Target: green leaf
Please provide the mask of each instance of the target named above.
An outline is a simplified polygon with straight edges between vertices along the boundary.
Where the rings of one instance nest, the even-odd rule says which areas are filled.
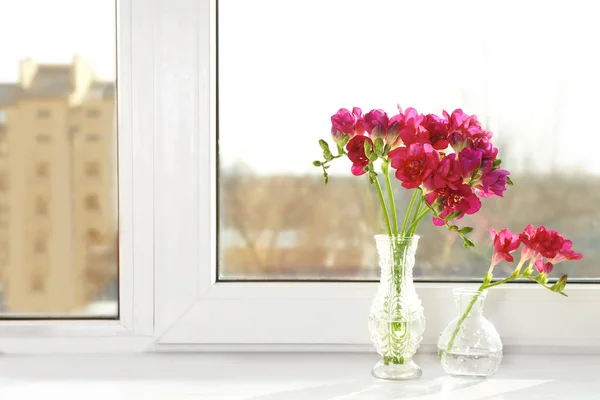
[[[369,155],[367,156],[369,160],[373,162],[377,160],[378,158],[377,154],[375,153],[369,153],[371,154],[367,154]]]
[[[501,165],[502,161],[501,159],[496,159],[493,163],[493,168],[499,167]]]
[[[454,225],[452,225],[448,226],[448,228],[449,230],[454,232],[458,231],[458,226]]]
[[[325,151],[325,150],[329,150],[329,146],[327,142],[322,139],[320,139],[319,142],[319,144],[322,150]]]
[[[327,184],[328,184],[328,176],[325,172],[323,176],[324,178],[324,183]]]
[[[447,215],[444,219],[445,222],[450,221],[462,215],[463,212],[461,211],[456,211]]]
[[[340,141],[340,145],[343,147],[344,146],[349,142],[350,138],[349,136],[345,135]]]
[[[313,161],[312,165],[317,167],[322,166],[322,162],[317,160],[316,160],[314,161]]]
[[[473,231],[473,228],[471,227],[464,227],[460,229],[459,228],[458,232],[464,235],[465,235]]]
[[[384,146],[384,142],[382,138],[377,138],[374,143],[374,150],[375,154],[379,157],[383,156]]]
[[[466,237],[462,237],[463,241],[463,244],[464,248],[474,247],[474,243],[467,238]]]
[[[512,186],[514,186],[514,184],[512,180],[511,181],[510,177],[507,176],[507,185]]]
[[[328,149],[324,149],[323,152],[323,157],[326,159],[324,160],[330,161],[334,158],[330,150]]]

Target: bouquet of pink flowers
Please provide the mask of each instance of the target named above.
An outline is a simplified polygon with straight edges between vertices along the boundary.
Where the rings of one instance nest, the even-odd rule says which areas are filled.
[[[322,168],[324,182],[328,182],[327,170],[333,160],[346,156],[352,161],[351,173],[356,176],[368,174],[368,179],[377,189],[389,236],[413,236],[421,220],[431,211],[435,226],[446,226],[449,230],[457,232],[467,248],[474,245],[466,236],[473,229],[469,227],[460,228],[452,222],[481,209],[481,198],[503,195],[507,185],[511,185],[508,171],[500,168],[501,161],[498,157],[498,149],[491,144],[492,133],[483,129],[476,116],[470,116],[458,109],[449,114],[444,110],[443,117],[419,114],[414,108],[409,108],[390,118],[383,110],[375,109],[363,115],[361,108],[355,107],[351,111],[343,108],[331,117],[332,126],[331,133],[337,148],[337,155],[333,154],[327,142],[319,140],[324,160],[313,161],[313,165]],[[399,229],[389,173],[390,165],[395,171],[395,176],[401,183],[402,187],[414,190],[401,227]],[[385,201],[376,166],[377,161],[381,161],[381,172],[386,182],[389,205]]]

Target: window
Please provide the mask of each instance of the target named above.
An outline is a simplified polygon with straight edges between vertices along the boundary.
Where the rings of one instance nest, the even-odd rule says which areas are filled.
[[[98,134],[94,133],[90,133],[85,136],[85,140],[89,142],[98,142],[101,140],[101,136]]]
[[[33,292],[43,292],[45,289],[45,280],[44,276],[38,273],[36,273],[32,276],[30,285],[32,293]]]
[[[0,192],[6,192],[8,189],[8,175],[6,171],[0,171]]]
[[[36,164],[36,168],[35,173],[38,178],[47,178],[49,177],[49,173],[50,167],[49,162],[43,161],[45,162],[39,162]]]
[[[155,126],[137,117],[152,114],[158,97],[149,82],[153,79],[148,68],[154,69],[154,57],[148,52],[131,49],[154,49],[160,39],[152,35],[152,25],[165,17],[176,25],[191,5],[169,8],[160,16],[157,4],[141,5],[132,0],[83,2],[75,0],[64,0],[58,8],[55,3],[41,0],[16,1],[3,14],[0,36],[14,39],[0,61],[0,108],[10,107],[10,124],[0,126],[0,134],[11,138],[10,163],[0,166],[10,184],[11,220],[21,221],[34,208],[29,199],[39,183],[51,184],[53,206],[48,209],[49,217],[62,223],[48,223],[35,218],[9,225],[7,239],[19,252],[19,257],[11,257],[2,268],[0,284],[3,289],[0,311],[0,348],[7,353],[36,353],[48,351],[99,351],[110,349],[117,351],[147,348],[154,340],[154,266],[153,251],[155,210],[152,199],[154,192],[153,151]],[[90,156],[84,142],[86,132],[92,132],[111,145],[112,152],[100,152],[92,154],[102,167],[103,182],[94,182],[94,189],[106,197],[106,209],[101,214],[87,215],[82,203],[90,183],[81,178],[81,167]],[[83,238],[92,218],[105,235],[102,274],[96,274],[93,281],[84,281],[88,244]],[[36,255],[33,238],[23,244],[23,240],[44,226],[53,240],[45,255]],[[52,160],[51,180],[37,182],[32,186],[26,176],[37,178],[36,163]],[[80,131],[81,140],[69,140],[69,127],[94,123],[93,131]],[[87,119],[85,112],[71,113],[70,108],[85,110],[93,108],[103,111],[93,120]],[[37,133],[51,133],[53,146],[37,144]],[[44,16],[33,24],[26,21],[31,9]],[[81,22],[79,28],[65,31],[55,27],[68,25],[73,21]],[[37,118],[38,109],[51,109],[50,118]],[[40,265],[44,268],[42,279],[35,276]],[[21,40],[27,37],[40,37],[41,33],[45,40]],[[173,35],[167,42],[178,43]],[[4,321],[9,310],[11,321]],[[118,75],[118,91],[115,84]]]
[[[43,197],[41,196],[37,196],[35,202],[35,211],[36,215],[41,216],[46,216],[48,213],[48,204],[47,200]]]
[[[0,125],[5,125],[7,122],[7,115],[6,111],[2,110],[0,110]]]
[[[39,235],[35,237],[33,244],[34,253],[37,254],[45,254],[47,251],[47,240],[46,236],[42,235]]]
[[[41,109],[37,111],[37,117],[40,119],[45,119],[50,118],[51,114],[51,111],[47,109]]]
[[[100,167],[99,163],[94,161],[95,162],[86,162],[85,167],[85,175],[90,178],[95,178],[99,176],[100,174]]]
[[[106,87],[114,88],[117,77],[117,68],[124,68],[121,78],[124,85],[131,84],[130,54],[126,43],[118,43],[125,53],[117,57],[116,17],[125,14],[122,25],[127,42],[131,42],[129,13],[134,8],[131,1],[94,1],[83,4],[76,0],[62,0],[60,6],[41,0],[24,0],[16,2],[2,12],[3,21],[0,25],[0,37],[11,38],[11,46],[0,56],[0,142],[10,141],[9,157],[0,158],[0,196],[7,209],[0,219],[0,228],[16,255],[1,269],[0,286],[19,288],[4,297],[12,317],[27,319],[36,318],[58,319],[91,316],[112,319],[116,328],[133,332],[127,315],[131,315],[133,298],[124,292],[109,299],[99,299],[103,288],[110,283],[120,287],[118,256],[103,264],[107,274],[102,281],[84,283],[78,281],[86,266],[87,243],[81,239],[92,221],[117,237],[120,224],[118,213],[121,199],[118,190],[118,178],[126,180],[134,175],[126,171],[131,165],[127,156],[121,159],[116,146],[126,146],[132,130],[126,126],[122,138],[112,122],[116,122],[117,92]],[[82,178],[82,166],[91,157],[105,167],[105,179],[93,183],[93,189],[107,198],[107,208],[100,213],[100,198],[96,195],[87,198],[90,182]],[[108,151],[95,152],[84,146],[86,130],[80,140],[71,140],[70,136],[87,123],[92,141],[102,138],[116,145]],[[113,320],[119,316],[118,299],[122,295],[125,300],[123,324]],[[4,312],[0,310],[0,343],[7,336]],[[35,276],[36,262],[43,263],[47,276]],[[139,112],[132,109],[124,111],[122,118],[125,123]],[[117,177],[117,159],[123,163],[126,176]],[[42,17],[30,22],[31,10]],[[81,295],[84,291],[97,295],[85,299]],[[36,294],[35,298],[29,297],[28,284]],[[107,246],[114,251],[118,244],[111,242]],[[134,192],[133,186],[129,183],[126,192]],[[126,89],[121,95],[132,100]],[[75,21],[77,28],[66,29]],[[101,97],[97,95],[97,88],[103,89]],[[43,329],[39,332],[50,332],[54,329]],[[11,120],[6,124],[7,111]]]
[[[87,111],[87,117],[90,118],[96,118],[100,117],[101,113],[100,110],[96,109],[90,109],[88,110]]]
[[[98,196],[94,194],[87,194],[84,199],[84,203],[86,210],[91,211],[98,211],[100,208],[100,204],[98,198]]]
[[[39,143],[49,143],[53,140],[52,139],[51,135],[45,133],[41,133],[41,134],[36,135],[36,141]]]
[[[245,344],[278,345],[300,344],[305,346],[370,345],[365,321],[376,289],[373,245],[370,235],[378,231],[367,216],[371,198],[359,198],[355,193],[327,187],[328,195],[319,192],[309,154],[318,154],[317,137],[329,135],[329,117],[340,107],[358,104],[367,109],[385,105],[391,110],[400,101],[426,112],[457,104],[482,116],[496,116],[488,122],[499,138],[520,133],[519,139],[497,144],[506,153],[521,154],[510,145],[538,142],[525,136],[533,129],[533,120],[542,126],[547,117],[526,119],[540,113],[535,109],[540,91],[547,93],[558,71],[544,68],[549,60],[530,65],[521,58],[562,45],[560,53],[574,54],[572,26],[585,27],[578,33],[590,42],[600,35],[592,16],[596,2],[586,2],[568,11],[569,26],[562,24],[566,2],[546,8],[533,29],[531,15],[541,11],[532,5],[519,8],[487,3],[435,2],[437,13],[430,13],[431,3],[379,1],[366,7],[312,1],[297,3],[218,1],[218,86],[214,80],[214,32],[209,31],[211,13],[199,13],[200,43],[178,67],[183,75],[194,70],[213,71],[213,76],[195,76],[191,86],[200,88],[201,96],[178,109],[177,130],[162,129],[157,140],[170,146],[155,146],[161,164],[154,202],[165,207],[165,214],[156,220],[156,232],[165,232],[154,248],[158,257],[157,293],[178,293],[169,303],[183,314],[161,339],[161,343]],[[526,284],[503,286],[488,297],[486,308],[502,333],[505,345],[537,345],[569,341],[569,346],[590,346],[600,338],[599,322],[568,310],[585,306],[587,315],[593,315],[592,304],[600,300],[600,291],[576,284],[571,285],[570,302]],[[427,322],[424,344],[432,349],[445,323],[455,316],[451,289],[470,277],[482,278],[475,254],[461,255],[444,233],[433,230],[421,232],[419,279],[435,278],[435,282],[419,282],[417,288],[425,307]],[[327,249],[342,245],[352,250],[351,240],[361,253],[354,262],[361,268],[327,275],[343,282],[306,282],[307,278],[322,281],[328,258],[319,256],[324,236],[328,241]],[[404,62],[404,50],[430,60],[432,48],[443,59],[455,59],[455,47],[439,45],[441,38],[468,51],[469,63],[452,63],[444,69],[436,63]],[[240,274],[217,262],[224,262],[226,246],[234,244],[246,251],[245,271]],[[282,119],[252,128],[235,122],[253,120],[257,113],[234,113],[250,103]],[[283,175],[299,200],[285,207],[289,199],[283,189],[270,197],[266,194]],[[161,93],[161,105],[175,101],[176,88],[191,87],[188,80],[169,79],[169,94]],[[303,274],[280,282],[283,265],[303,260]],[[398,26],[397,15],[431,15],[434,29],[422,30],[419,18],[409,18]],[[537,101],[515,100],[522,92],[507,77],[526,78],[528,95]],[[341,178],[349,175],[349,165],[340,165],[330,185],[361,184]],[[489,224],[519,223],[507,213],[495,221],[477,221],[478,236]],[[301,247],[321,264],[305,262],[309,256],[284,257],[287,249]],[[467,9],[472,22],[449,31],[443,27],[448,19],[463,20]],[[293,110],[311,110],[301,123],[289,122],[289,105]],[[505,108],[519,103],[519,123],[501,124],[516,113]],[[332,19],[361,29],[329,30]],[[338,201],[344,212],[321,205],[324,198]],[[516,171],[522,167],[517,155],[503,160]],[[516,213],[524,195],[515,191],[511,211]],[[582,50],[578,56],[597,66],[598,58]],[[523,312],[523,304],[535,305],[537,319]],[[214,143],[218,143],[219,170],[212,164]],[[281,132],[294,139],[293,150],[287,148]],[[318,226],[302,234],[291,232],[309,224]],[[498,213],[495,204],[488,204],[488,220]],[[594,80],[590,66],[588,81],[575,86],[584,89]],[[245,206],[235,207],[240,201],[261,207],[258,211]],[[403,49],[394,63],[389,49]],[[492,92],[511,99],[493,102]],[[345,229],[350,218],[357,220],[349,234]],[[505,33],[506,19],[518,32]],[[225,196],[232,187],[239,190],[235,198]],[[554,323],[556,312],[569,322]],[[572,62],[570,71],[580,70],[582,63]],[[571,74],[564,87],[573,90],[570,80],[579,74]],[[224,231],[237,223],[237,235]],[[365,48],[381,57],[362,56]],[[503,16],[491,24],[487,15]],[[586,211],[575,219],[585,224]],[[166,112],[156,120],[169,121]],[[543,74],[545,82],[532,83]],[[218,204],[213,196],[218,183]],[[296,186],[306,174],[310,179]],[[344,235],[342,241],[329,231]],[[247,65],[251,55],[256,65]],[[306,21],[311,21],[310,33],[306,28]],[[571,107],[567,115],[578,115]],[[255,214],[265,213],[262,222]],[[218,209],[219,221],[212,219]],[[276,207],[281,213],[269,214]]]

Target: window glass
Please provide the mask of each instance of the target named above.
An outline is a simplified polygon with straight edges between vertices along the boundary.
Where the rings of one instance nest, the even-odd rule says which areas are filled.
[[[117,293],[113,288],[118,287],[117,239],[118,235],[116,147],[114,138],[116,58],[115,0],[18,0],[3,8],[0,37],[4,38],[0,55],[0,179],[0,206],[7,207],[0,214],[0,317],[23,318],[50,318],[98,316],[98,309],[106,310],[101,317],[118,318]],[[91,163],[96,166],[91,171],[101,170],[111,174],[101,181],[91,179],[84,173]],[[100,146],[89,147],[88,131],[107,140]],[[87,238],[91,229],[97,231],[93,245]]]
[[[600,25],[596,22],[600,3],[593,0],[544,2],[412,1],[373,0],[369,2],[345,0],[286,2],[275,0],[220,0],[218,25],[219,273],[220,279],[317,279],[370,280],[379,278],[373,234],[385,232],[376,193],[364,177],[351,176],[349,160],[342,159],[332,165],[327,187],[311,161],[321,158],[318,138],[330,139],[330,117],[340,108],[384,109],[393,116],[397,106],[412,107],[425,114],[458,109],[477,115],[486,128],[494,132],[494,143],[515,184],[500,198],[487,199],[480,213],[463,221],[476,229],[470,234],[477,246],[474,251],[463,250],[459,237],[426,221],[421,224],[415,278],[431,280],[480,280],[489,266],[489,227],[521,230],[529,223],[555,229],[574,241],[574,247],[586,257],[575,266],[557,265],[558,272],[568,271],[569,278],[598,279],[598,252],[600,184],[600,136],[591,120],[600,107]],[[400,216],[411,195],[394,182]],[[512,270],[513,265],[503,264],[498,269]]]

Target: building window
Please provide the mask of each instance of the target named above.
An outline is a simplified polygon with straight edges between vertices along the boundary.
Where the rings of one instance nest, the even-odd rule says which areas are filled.
[[[89,109],[87,112],[87,117],[90,118],[96,118],[100,116],[101,115],[100,110],[96,109]]]
[[[50,110],[46,109],[41,109],[37,111],[37,117],[41,119],[49,118],[51,115],[51,114]]]
[[[98,142],[101,140],[101,136],[99,134],[95,133],[90,133],[86,135],[85,140],[89,142]]]
[[[35,201],[35,211],[38,216],[44,216],[48,214],[48,203],[46,199],[40,196],[38,196]]]
[[[94,194],[90,194],[86,196],[85,195],[84,202],[85,208],[89,211],[98,211],[100,208],[100,204],[98,198],[98,196]]]
[[[47,243],[45,237],[39,236],[35,238],[33,246],[35,254],[43,254],[47,252]]]
[[[3,171],[1,172],[0,173],[0,192],[6,192],[8,189],[8,179],[7,172]]]
[[[38,162],[36,165],[36,169],[35,173],[38,178],[48,178],[49,176],[49,170],[50,168],[49,163],[44,161],[45,162]]]
[[[31,278],[31,291],[34,292],[44,292],[45,290],[45,280],[43,275],[38,273],[35,273]]]
[[[103,237],[99,230],[92,228],[87,231],[86,237],[86,241],[88,245],[99,245],[103,243]]]
[[[42,143],[47,143],[51,142],[51,135],[45,133],[41,133],[36,136],[36,141]]]
[[[85,166],[85,173],[87,177],[94,178],[99,176],[100,174],[100,166],[98,162],[87,162]]]

